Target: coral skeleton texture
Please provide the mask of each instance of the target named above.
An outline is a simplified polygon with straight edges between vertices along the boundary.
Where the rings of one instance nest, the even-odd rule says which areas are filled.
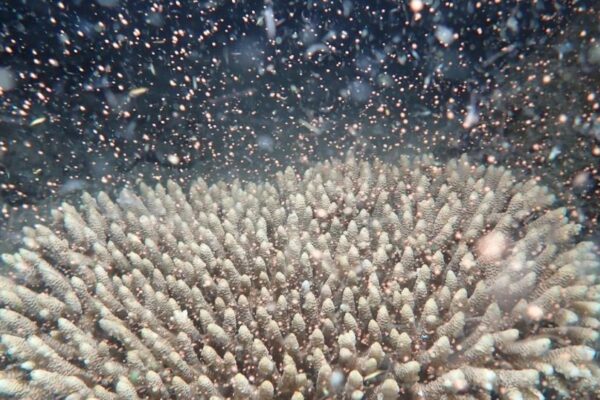
[[[464,157],[442,165],[429,156],[400,158],[394,166],[375,159],[361,162],[349,155],[345,161],[320,162],[300,175],[289,167],[271,183],[218,182],[210,187],[200,178],[185,193],[176,183],[123,191],[115,201],[102,192],[96,198],[84,193],[79,209],[65,203],[53,212],[52,223],[24,229],[23,249],[3,256],[6,271],[0,279],[0,397],[41,399],[58,398],[136,399],[193,398],[218,399],[385,399],[408,398],[439,399],[537,399],[543,396],[592,398],[599,393],[600,369],[594,359],[598,346],[600,303],[596,249],[591,242],[577,242],[578,226],[565,218],[565,210],[552,208],[553,196],[533,180],[518,183],[506,168],[477,166]]]

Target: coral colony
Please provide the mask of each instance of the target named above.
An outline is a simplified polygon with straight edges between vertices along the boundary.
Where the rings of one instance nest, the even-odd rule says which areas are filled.
[[[24,229],[23,249],[3,256],[8,273],[0,279],[0,395],[20,398],[179,399],[313,399],[480,398],[527,399],[588,396],[598,390],[600,370],[593,360],[598,344],[600,289],[595,272],[599,264],[592,243],[576,241],[579,227],[565,218],[565,209],[552,208],[553,196],[534,180],[519,183],[507,169],[474,165],[465,157],[440,166],[430,157],[402,158],[392,166],[379,160],[359,161],[350,156],[346,160],[318,163],[300,175],[289,167],[271,183],[218,182],[210,187],[200,178],[185,193],[174,181],[153,189],[143,184],[137,193],[127,189],[114,201],[105,194],[84,195],[79,209],[67,204],[54,211],[52,223]]]

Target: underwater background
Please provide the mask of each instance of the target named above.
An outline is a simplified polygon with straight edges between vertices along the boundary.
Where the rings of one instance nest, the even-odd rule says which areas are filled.
[[[10,1],[0,6],[0,194],[3,240],[12,240],[7,232],[18,231],[33,209],[83,191],[109,190],[160,176],[188,176],[215,170],[219,174],[268,174],[284,165],[340,155],[351,148],[368,153],[432,153],[444,159],[466,152],[481,163],[506,165],[526,175],[536,175],[557,189],[591,233],[597,232],[599,143],[598,98],[600,54],[598,8],[594,1],[368,1],[263,2],[259,1],[183,1],[152,3],[114,0],[90,1]]]
[[[239,178],[242,182],[274,181],[275,173],[292,165],[302,172],[319,161],[344,158],[348,154],[395,164],[403,154],[416,158],[430,153],[441,165],[465,153],[473,165],[506,167],[521,182],[531,178],[548,187],[569,218],[582,226],[578,237],[600,246],[600,6],[596,0],[541,1],[341,0],[306,1],[180,0],[147,2],[128,0],[7,0],[0,4],[0,254],[20,248],[23,227],[49,223],[51,210],[65,201],[77,204],[82,194],[104,192],[117,199],[122,188],[137,188],[141,182],[151,186],[172,179],[185,189],[199,175],[209,183]]]

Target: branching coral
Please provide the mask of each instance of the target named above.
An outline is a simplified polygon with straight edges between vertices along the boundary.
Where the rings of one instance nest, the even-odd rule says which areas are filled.
[[[334,161],[316,165],[300,176],[290,168],[277,175],[275,184],[218,183],[210,187],[199,178],[186,194],[174,181],[154,189],[142,185],[138,194],[125,189],[114,203],[106,194],[84,195],[79,210],[67,204],[54,211],[52,225],[24,229],[24,248],[3,258],[10,272],[0,279],[0,367],[0,395],[41,399],[54,397],[114,399],[159,398],[232,398],[236,399],[305,398],[488,398],[492,394],[506,399],[537,398],[544,392],[556,396],[588,395],[598,388],[600,370],[593,360],[598,343],[600,286],[594,273],[599,264],[591,242],[573,243],[579,227],[567,220],[563,209],[551,209],[552,196],[533,180],[518,184],[506,168],[474,166],[465,157],[440,166],[431,157],[401,158],[396,166],[347,158],[346,162]]]

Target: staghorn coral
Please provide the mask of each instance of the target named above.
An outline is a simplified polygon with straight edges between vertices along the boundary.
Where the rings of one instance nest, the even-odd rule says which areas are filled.
[[[600,370],[593,360],[598,343],[600,288],[593,271],[599,266],[591,242],[572,243],[579,227],[567,220],[563,209],[550,209],[553,197],[533,180],[518,184],[506,168],[474,166],[464,157],[438,166],[431,157],[403,158],[395,166],[351,158],[318,164],[300,176],[290,168],[277,175],[276,184],[218,183],[210,187],[199,178],[186,195],[175,182],[152,189],[142,184],[139,195],[125,189],[115,203],[103,192],[95,198],[85,193],[79,210],[67,204],[54,211],[52,225],[24,229],[24,247],[14,254],[2,256],[10,271],[0,279],[0,366],[0,395],[44,399],[54,397],[113,399],[168,398],[300,399],[305,398],[488,398],[492,395],[507,399],[538,398],[544,392],[558,397],[589,396],[597,389]]]

